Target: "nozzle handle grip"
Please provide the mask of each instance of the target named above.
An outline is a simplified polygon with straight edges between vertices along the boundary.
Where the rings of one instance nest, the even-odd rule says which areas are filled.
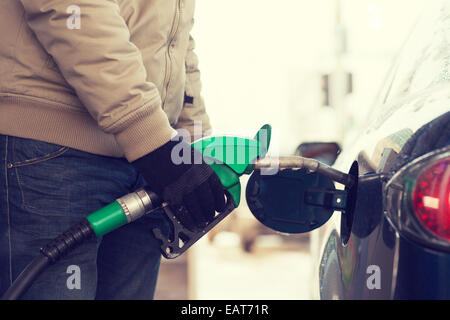
[[[198,232],[194,232],[184,227],[177,219],[169,205],[165,204],[162,207],[165,214],[173,226],[172,234],[171,238],[166,237],[159,228],[154,228],[153,231],[154,236],[162,242],[160,248],[163,256],[168,259],[173,259],[181,255],[226,217],[236,208],[236,205],[231,194],[225,189],[226,199],[226,204],[225,208],[221,213],[217,213],[213,220],[204,228]]]

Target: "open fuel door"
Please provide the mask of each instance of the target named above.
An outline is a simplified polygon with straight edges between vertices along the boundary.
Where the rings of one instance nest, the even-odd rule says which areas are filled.
[[[336,190],[333,180],[316,172],[312,173],[305,169],[299,170],[283,170],[274,175],[262,175],[261,171],[257,170],[253,173],[248,182],[246,192],[246,197],[249,208],[258,221],[266,226],[276,231],[284,233],[304,233],[315,229],[321,226],[329,220],[334,211],[344,211],[347,207],[347,190]]]

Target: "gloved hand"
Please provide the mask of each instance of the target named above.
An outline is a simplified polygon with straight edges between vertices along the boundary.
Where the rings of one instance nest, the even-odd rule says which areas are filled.
[[[187,228],[192,231],[197,231],[205,227],[207,223],[213,220],[216,211],[219,212],[223,211],[225,207],[225,196],[223,187],[218,177],[208,164],[204,161],[200,153],[184,141],[172,141],[172,140],[148,154],[131,163],[143,176],[147,182],[149,187],[157,194],[163,197],[164,201],[170,205],[179,221]],[[175,154],[183,159],[189,159],[191,164],[187,163],[175,164],[171,157],[172,149],[181,142],[181,154]],[[194,164],[194,159],[202,159],[202,164]],[[186,157],[182,152],[190,152],[190,157]]]

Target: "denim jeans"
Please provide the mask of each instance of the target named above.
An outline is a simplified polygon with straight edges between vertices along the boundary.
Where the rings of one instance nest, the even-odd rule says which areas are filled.
[[[124,159],[111,158],[92,154],[54,144],[15,137],[0,135],[0,294],[3,294],[26,265],[38,254],[41,247],[89,214],[112,202],[116,199],[143,186],[145,181],[134,168]],[[152,299],[155,291],[161,256],[159,250],[159,242],[152,236],[152,230],[156,225],[162,228],[165,223],[160,212],[156,212],[99,238],[90,240],[75,249],[44,271],[22,298],[27,299]]]

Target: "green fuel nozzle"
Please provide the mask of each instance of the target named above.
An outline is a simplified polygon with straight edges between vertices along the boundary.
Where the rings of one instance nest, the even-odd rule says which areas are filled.
[[[118,199],[112,203],[88,215],[86,219],[88,220],[97,237],[104,235],[126,224],[134,221],[158,207],[162,204],[158,196],[147,188],[143,188],[126,195]]]
[[[125,195],[112,203],[90,214],[86,218],[95,236],[99,237],[106,234],[151,212],[160,207],[166,215],[172,226],[171,237],[166,237],[157,227],[153,230],[155,237],[161,241],[161,252],[167,258],[175,258],[184,252],[192,245],[236,208],[240,205],[241,187],[239,177],[244,174],[250,174],[253,170],[253,165],[257,159],[265,156],[269,146],[271,134],[271,128],[268,124],[261,128],[253,139],[233,136],[216,136],[204,138],[193,143],[192,147],[201,152],[207,162],[218,176],[224,188],[227,200],[226,207],[224,211],[216,215],[213,221],[202,230],[196,233],[192,232],[179,223],[172,212],[169,204],[163,203],[157,195],[147,188]]]

